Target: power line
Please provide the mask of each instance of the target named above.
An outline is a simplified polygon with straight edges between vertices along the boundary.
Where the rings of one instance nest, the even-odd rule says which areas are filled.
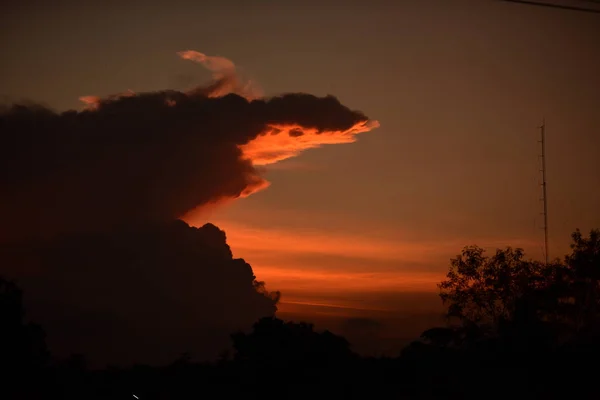
[[[498,0],[501,1],[515,3],[551,8],[583,12],[594,13],[600,14],[600,9],[587,8],[574,6],[570,6],[550,3],[545,3],[536,1],[518,0]],[[586,1],[600,5],[600,1],[586,0]]]

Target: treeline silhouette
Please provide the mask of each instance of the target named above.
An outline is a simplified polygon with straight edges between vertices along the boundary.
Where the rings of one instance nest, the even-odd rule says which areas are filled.
[[[22,300],[22,293],[15,283],[5,279],[0,280],[0,357],[2,380],[0,397],[14,399],[136,399],[222,398],[233,396],[244,398],[440,398],[597,398],[599,390],[595,378],[600,352],[600,230],[593,230],[586,237],[578,230],[572,234],[571,254],[547,264],[527,259],[521,249],[505,248],[488,257],[481,247],[468,246],[453,260],[445,280],[439,284],[440,296],[447,308],[447,325],[429,329],[395,357],[362,357],[352,351],[351,344],[344,338],[328,331],[318,332],[307,322],[286,322],[272,316],[257,320],[250,332],[234,332],[231,336],[233,347],[231,354],[223,353],[219,361],[208,363],[194,363],[188,353],[162,368],[139,365],[128,368],[108,367],[100,370],[87,368],[84,354],[60,360],[52,357],[46,347],[42,328],[25,321]]]

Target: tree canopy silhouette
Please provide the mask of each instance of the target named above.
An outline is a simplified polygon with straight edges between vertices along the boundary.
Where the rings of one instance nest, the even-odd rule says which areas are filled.
[[[3,372],[14,368],[23,369],[43,366],[48,360],[48,353],[46,348],[44,332],[39,325],[25,321],[25,311],[23,305],[21,289],[13,282],[0,277],[0,315],[3,315],[0,319],[0,361]]]
[[[433,328],[423,332],[421,338],[426,344],[442,347],[472,344],[481,338],[508,340],[514,345],[516,341],[524,341],[531,347],[532,343],[558,346],[568,342],[579,341],[586,335],[598,335],[600,311],[600,236],[599,230],[592,230],[586,239],[578,229],[572,235],[571,254],[565,256],[564,263],[557,259],[547,265],[538,261],[525,259],[523,249],[498,249],[493,256],[486,256],[484,249],[476,246],[465,247],[461,254],[451,260],[451,266],[445,280],[439,284],[440,296],[447,309],[448,327]]]
[[[451,260],[451,266],[446,279],[438,285],[441,299],[448,307],[447,318],[457,318],[463,323],[477,324],[483,327],[492,328],[497,327],[501,320],[509,320],[513,318],[518,300],[533,289],[538,288],[542,282],[542,277],[541,273],[543,266],[540,262],[524,260],[524,252],[521,248],[514,249],[508,246],[505,250],[498,249],[493,256],[485,256],[485,249],[475,246],[469,246],[464,248],[461,254]]]
[[[328,331],[320,332],[315,331],[313,324],[305,323],[285,322],[281,319],[270,317],[264,317],[254,324],[252,332],[248,333],[238,332],[232,335],[233,345],[235,351],[234,359],[241,361],[250,361],[265,364],[274,364],[278,365],[303,363],[318,364],[338,362],[350,359],[354,356],[347,340]]]
[[[26,387],[37,384],[43,369],[49,360],[49,353],[46,347],[44,332],[39,325],[25,321],[25,311],[23,305],[21,289],[13,282],[0,277],[0,374],[3,382],[1,394],[12,396],[16,391],[23,390],[22,386]]]

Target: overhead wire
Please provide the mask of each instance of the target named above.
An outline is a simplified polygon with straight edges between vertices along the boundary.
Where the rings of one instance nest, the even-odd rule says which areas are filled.
[[[589,8],[559,4],[555,3],[547,3],[538,1],[524,0],[497,0],[500,1],[524,4],[534,6],[544,7],[551,8],[583,12],[600,14],[600,9]],[[585,1],[600,5],[600,0],[580,0]]]

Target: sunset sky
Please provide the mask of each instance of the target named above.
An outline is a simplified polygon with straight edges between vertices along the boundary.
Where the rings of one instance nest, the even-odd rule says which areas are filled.
[[[6,102],[35,99],[57,110],[83,109],[80,97],[171,89],[182,90],[209,80],[212,72],[176,55],[179,51],[194,50],[228,59],[267,96],[290,92],[303,92],[321,96],[332,94],[352,110],[359,110],[380,123],[380,127],[357,135],[354,143],[326,145],[276,163],[263,162],[270,187],[246,197],[190,215],[185,220],[198,226],[210,221],[225,231],[234,256],[244,258],[270,289],[283,291],[281,312],[312,314],[371,311],[405,312],[410,301],[413,310],[432,308],[436,301],[408,300],[407,294],[434,293],[452,258],[466,245],[475,244],[491,249],[508,245],[523,247],[531,257],[542,258],[543,227],[539,166],[539,127],[544,117],[547,125],[547,160],[550,257],[563,256],[568,250],[570,233],[577,227],[585,231],[600,226],[600,114],[600,20],[598,15],[480,0],[346,1],[111,1],[99,2],[23,0],[0,13],[1,51],[0,97]]]

